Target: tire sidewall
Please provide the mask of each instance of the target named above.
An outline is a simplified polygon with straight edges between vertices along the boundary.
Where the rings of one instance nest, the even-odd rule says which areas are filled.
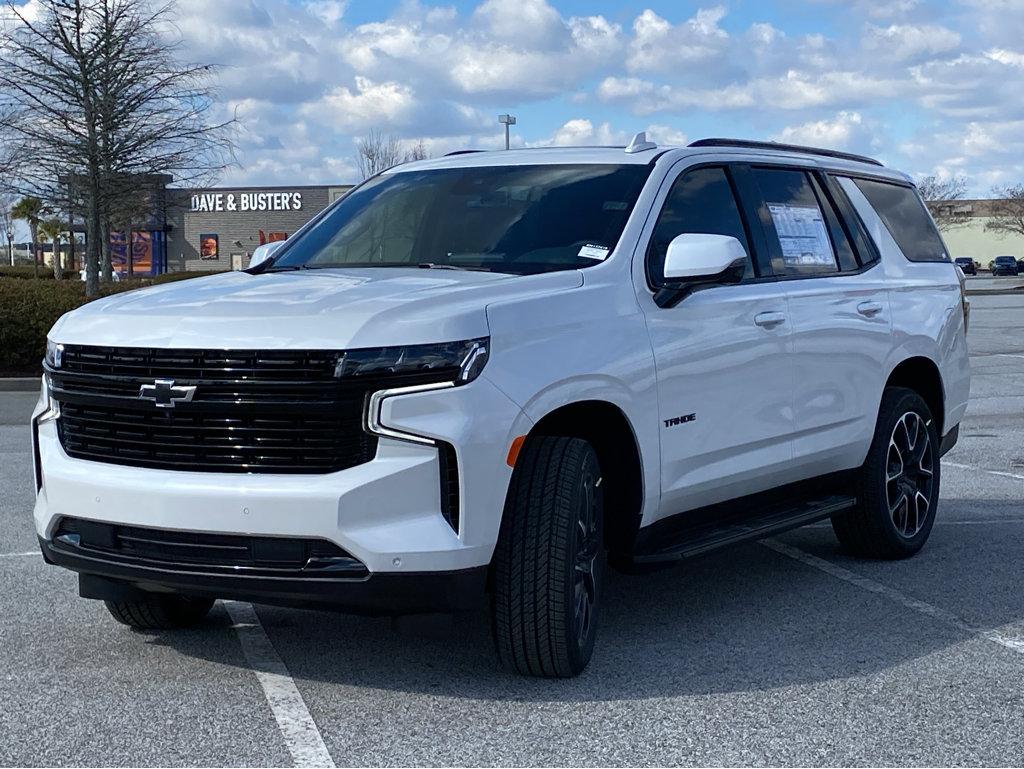
[[[573,501],[574,507],[569,522],[569,556],[566,560],[565,624],[572,636],[569,652],[574,672],[583,671],[593,654],[603,599],[603,586],[606,558],[603,542],[604,532],[603,523],[604,513],[602,476],[596,453],[588,444],[580,470],[580,485]],[[576,643],[575,608],[575,565],[579,547],[579,542],[576,533],[578,506],[584,493],[584,483],[596,483],[594,497],[596,509],[598,537],[601,544],[594,565],[595,600],[593,606],[591,623],[588,635],[582,644]]]

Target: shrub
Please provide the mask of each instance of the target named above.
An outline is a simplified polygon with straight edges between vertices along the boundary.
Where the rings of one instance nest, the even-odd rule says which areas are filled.
[[[0,265],[0,278],[12,277],[16,278],[35,279],[33,278],[53,280],[53,268],[42,264],[39,267],[37,276],[32,265],[20,264],[22,265]],[[64,278],[77,280],[79,278],[78,274],[72,271],[64,270]]]
[[[86,303],[84,282],[77,279],[54,281],[51,273],[50,280],[36,280],[0,275],[0,376],[35,375],[41,373],[41,362],[45,352],[47,332],[61,315]],[[160,283],[197,277],[207,273],[175,273],[155,278],[142,278],[101,285],[101,295],[108,295]]]

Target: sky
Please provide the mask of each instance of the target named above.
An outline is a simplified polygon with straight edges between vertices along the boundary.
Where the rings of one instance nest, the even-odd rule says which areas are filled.
[[[641,129],[660,144],[676,144],[711,135],[796,142],[866,153],[914,175],[966,176],[971,195],[986,196],[994,185],[1024,183],[1024,0],[723,0],[716,2],[597,0],[177,0],[177,14],[185,58],[217,65],[218,113],[238,116],[238,163],[221,176],[223,185],[282,185],[356,182],[355,142],[373,128],[424,144],[433,155],[464,148],[496,148],[504,144],[498,113],[516,114],[515,146],[624,143]]]

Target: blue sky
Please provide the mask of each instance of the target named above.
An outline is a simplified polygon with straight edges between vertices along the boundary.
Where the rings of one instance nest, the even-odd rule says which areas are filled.
[[[178,0],[180,32],[189,58],[220,65],[218,111],[240,117],[239,165],[223,175],[222,184],[346,183],[355,180],[355,141],[374,128],[412,143],[422,140],[432,155],[464,147],[498,148],[503,137],[495,116],[508,110],[520,118],[513,137],[517,145],[622,143],[635,131],[648,130],[660,143],[676,143],[712,135],[800,142],[868,153],[913,174],[966,175],[972,194],[985,195],[994,185],[1024,182],[1024,0],[710,0],[706,2],[563,0]]]

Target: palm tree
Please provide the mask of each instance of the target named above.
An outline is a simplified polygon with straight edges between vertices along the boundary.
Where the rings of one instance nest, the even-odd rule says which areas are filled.
[[[33,255],[35,272],[38,277],[39,254],[38,249],[38,232],[41,219],[47,213],[42,200],[33,196],[25,196],[16,203],[12,210],[12,218],[16,220],[23,220],[29,225],[31,245]]]
[[[59,218],[51,217],[40,222],[38,229],[39,237],[44,241],[52,241],[53,245],[53,270],[54,278],[58,280],[63,279],[63,269],[60,249],[62,237],[66,228],[64,223]]]

